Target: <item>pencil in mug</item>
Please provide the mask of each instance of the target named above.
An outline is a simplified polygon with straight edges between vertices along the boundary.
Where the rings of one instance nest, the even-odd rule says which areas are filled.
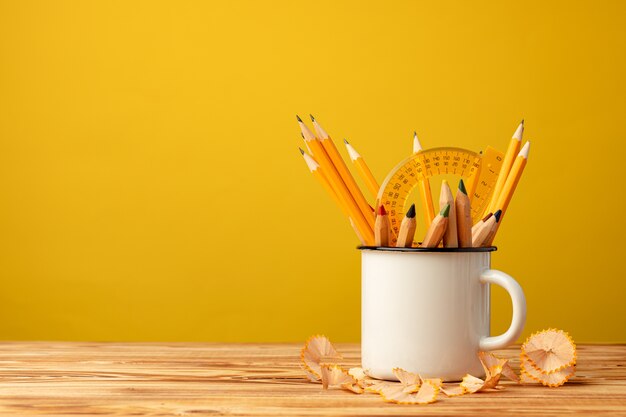
[[[372,243],[374,241],[372,213],[367,206],[367,216],[361,211],[350,191],[340,176],[321,143],[302,121],[297,115],[298,121],[302,134],[307,145],[312,152],[312,155],[320,166],[325,176],[328,180],[331,186],[347,209],[351,217],[359,229],[366,242]]]
[[[498,210],[486,220],[484,222],[472,235],[472,247],[479,247],[483,246],[490,234],[496,230],[498,221],[500,220],[501,210]]]
[[[351,225],[354,230],[357,237],[361,243],[362,245],[366,246],[367,244],[363,238],[359,230],[354,222],[350,216],[349,219]]]
[[[303,149],[299,148],[299,150],[305,161],[311,173],[320,183],[327,192],[332,198],[346,216],[349,216],[349,211],[343,202],[339,197],[332,187],[328,180],[322,171],[320,165],[316,162],[314,158],[307,154]]]
[[[377,214],[375,221],[375,246],[388,247],[390,242],[390,225],[388,215],[384,207],[384,205],[380,205]]]
[[[433,248],[438,246],[442,239],[448,224],[448,217],[451,205],[447,204],[433,220],[421,244],[421,247],[429,248]]]
[[[398,238],[396,243],[396,247],[412,247],[414,236],[416,229],[416,219],[415,204],[412,204],[401,223],[400,229],[398,234]]]
[[[362,245],[367,245],[367,243],[363,237],[357,226],[351,217],[349,211],[344,203],[333,189],[318,163],[309,155],[305,153],[305,151],[300,148],[299,149],[302,155],[313,176],[315,177],[340,208],[344,215],[348,216],[350,223]]]
[[[491,245],[496,233],[502,222],[507,209],[519,181],[522,175],[528,159],[530,144],[528,140],[519,153],[513,165],[504,185],[496,206],[502,210],[501,217],[497,225],[496,231],[489,241],[486,242],[487,245]]]
[[[496,208],[499,207],[497,203],[513,164],[514,160],[520,149],[524,131],[524,120],[522,120],[518,126],[511,139],[502,163],[490,202],[485,209],[484,215],[490,212],[495,212]]]
[[[472,247],[472,227],[471,210],[469,198],[462,178],[459,183],[459,187],[456,195],[455,204],[457,225],[458,247]]]
[[[448,224],[443,239],[443,247],[457,248],[458,244],[457,227],[456,212],[454,200],[451,190],[447,181],[443,180],[440,194],[439,207],[441,211],[446,205],[450,205],[450,210],[448,218]]]
[[[422,202],[424,210],[425,219],[425,223],[427,228],[429,227],[435,215],[432,198],[432,193],[429,180],[428,178],[423,178],[423,180],[419,181],[419,185]],[[416,154],[422,151],[422,147],[416,132],[414,132],[413,143],[413,153]]]
[[[359,174],[365,183],[368,189],[372,195],[375,200],[380,188],[378,183],[371,171],[365,162],[364,158],[362,157],[346,139],[344,139],[344,143],[351,159],[353,163],[356,167]]]
[[[495,211],[498,215],[498,216],[496,220],[496,224],[492,227],[484,241],[482,245],[483,246],[490,246],[492,242],[499,227],[499,225],[501,218],[502,211],[500,210]]]
[[[369,210],[369,206],[359,187],[353,177],[330,136],[321,126],[314,117],[310,115],[315,130],[321,144],[347,187],[352,195],[359,208],[370,225],[373,225],[374,217]]]
[[[472,228],[472,235],[473,237],[482,226],[493,214],[494,213],[489,213],[485,216],[475,224],[474,225]]]

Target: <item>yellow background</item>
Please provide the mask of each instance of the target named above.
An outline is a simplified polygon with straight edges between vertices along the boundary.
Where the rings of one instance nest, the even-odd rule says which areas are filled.
[[[349,138],[379,179],[410,152],[415,128],[425,147],[456,146],[478,150],[489,144],[504,150],[520,118],[526,118],[526,137],[533,142],[528,166],[497,239],[493,265],[517,278],[527,294],[528,318],[525,335],[551,325],[569,331],[577,342],[626,342],[625,282],[623,270],[625,239],[623,172],[626,102],[626,3],[617,1],[503,2],[330,1],[307,2],[1,1],[0,14],[0,339],[299,341],[318,331],[338,341],[358,341],[360,328],[360,259],[352,229],[306,168],[296,148],[302,144],[294,115],[313,113],[336,139]],[[493,290],[493,332],[503,332],[510,319],[510,303],[503,290]]]

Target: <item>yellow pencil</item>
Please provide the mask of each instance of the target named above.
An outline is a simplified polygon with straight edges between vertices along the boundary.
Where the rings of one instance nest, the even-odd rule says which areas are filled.
[[[316,132],[320,142],[341,178],[350,192],[362,213],[370,225],[373,226],[374,218],[370,210],[367,202],[361,191],[328,133],[323,129],[311,114],[311,118]]]
[[[484,214],[485,215],[490,212],[495,212],[498,206],[497,203],[512,166],[515,158],[520,149],[524,130],[524,120],[522,120],[518,126],[514,134],[511,139],[505,155],[502,164],[491,198],[490,203],[486,208]]]
[[[319,140],[317,140],[313,134],[298,116],[297,118],[302,133],[307,144],[311,150],[316,161],[320,166],[332,188],[343,203],[361,232],[362,237],[368,242],[374,242],[373,223],[373,219],[370,223],[359,208],[353,197],[345,184],[342,180]],[[372,218],[371,211],[368,217]]]
[[[513,165],[497,202],[496,207],[502,210],[502,219],[505,214],[517,185],[522,175],[528,159],[530,144],[528,140],[517,156]]]
[[[349,211],[344,203],[333,189],[318,163],[316,162],[314,158],[309,155],[305,153],[305,151],[300,148],[299,149],[309,169],[312,174],[321,184],[326,191],[330,195],[346,216],[349,216]]]
[[[438,215],[434,218],[432,223],[428,230],[426,235],[421,243],[421,247],[433,248],[438,246],[442,239],[448,224],[448,217],[451,205],[448,204],[442,209]]]
[[[501,216],[499,221],[497,224],[497,228],[499,228],[501,224],[509,204],[526,165],[529,153],[530,143],[528,140],[519,153],[512,167],[506,182],[499,197],[496,207],[502,210]],[[491,245],[495,236],[495,232],[491,240],[485,242],[487,245]]]
[[[435,215],[430,184],[429,179],[425,178],[417,183],[419,184],[422,201],[424,207],[425,223],[427,228],[429,227]],[[413,143],[413,152],[414,154],[418,153],[422,151],[422,147],[416,132],[414,132]]]
[[[350,216],[349,219],[350,223],[354,230],[359,240],[363,246],[367,246],[367,244],[363,238],[359,230],[354,222]]]
[[[352,161],[357,168],[357,170],[367,186],[374,199],[376,199],[378,192],[380,188],[374,176],[362,157],[346,139],[344,139],[344,143],[346,147],[350,157]]]
[[[398,233],[398,237],[396,247],[412,247],[414,236],[416,230],[415,209],[415,204],[412,204],[401,223],[400,229]]]
[[[472,246],[472,223],[470,202],[462,178],[459,183],[459,187],[456,195],[455,204],[457,224],[458,246],[462,248]]]

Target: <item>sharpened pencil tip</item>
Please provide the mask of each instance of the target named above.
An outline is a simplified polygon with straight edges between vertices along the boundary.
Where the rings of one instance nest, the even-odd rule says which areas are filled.
[[[305,139],[304,135],[301,131],[301,136],[304,140]]]
[[[497,210],[494,215],[494,216],[496,220],[496,222],[499,222],[502,212],[502,210]]]
[[[459,192],[460,190],[463,194],[467,195],[467,192],[462,178],[459,183]]]
[[[414,133],[414,138],[417,137],[417,134],[415,130]]]
[[[442,209],[440,213],[442,217],[448,217],[449,215],[450,208],[450,204],[446,204],[446,206]]]
[[[311,113],[310,115],[311,121],[314,122],[315,122],[315,119],[313,115]]]
[[[305,152],[302,148],[298,148],[301,154],[304,155],[305,153]]]
[[[300,115],[296,115],[297,119],[298,122],[302,123],[302,119],[298,116]]]
[[[524,125],[524,119],[522,119],[520,124],[523,125]]]
[[[415,204],[412,204],[406,214],[406,217],[409,218],[415,218],[416,213],[415,208]]]
[[[344,143],[347,145],[350,143],[347,141],[348,140],[344,138]]]
[[[379,209],[377,214],[381,216],[387,215],[387,213],[385,209],[384,205],[380,205]]]

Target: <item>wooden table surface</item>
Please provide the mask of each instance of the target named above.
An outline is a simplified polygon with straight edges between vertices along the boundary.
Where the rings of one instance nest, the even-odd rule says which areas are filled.
[[[323,391],[320,385],[307,382],[298,366],[301,344],[124,343],[11,342],[0,342],[0,415],[132,415],[136,416],[187,415],[277,415],[300,416],[331,415],[335,416],[416,415],[540,415],[587,414],[626,415],[626,345],[579,345],[577,376],[563,387],[519,386],[504,380],[504,390],[450,398],[440,395],[438,403],[423,406],[387,404],[376,394],[357,395],[338,390]],[[345,355],[347,365],[356,366],[359,362],[359,347],[355,344],[336,344],[337,349]],[[518,356],[518,347],[496,352],[506,358]]]

